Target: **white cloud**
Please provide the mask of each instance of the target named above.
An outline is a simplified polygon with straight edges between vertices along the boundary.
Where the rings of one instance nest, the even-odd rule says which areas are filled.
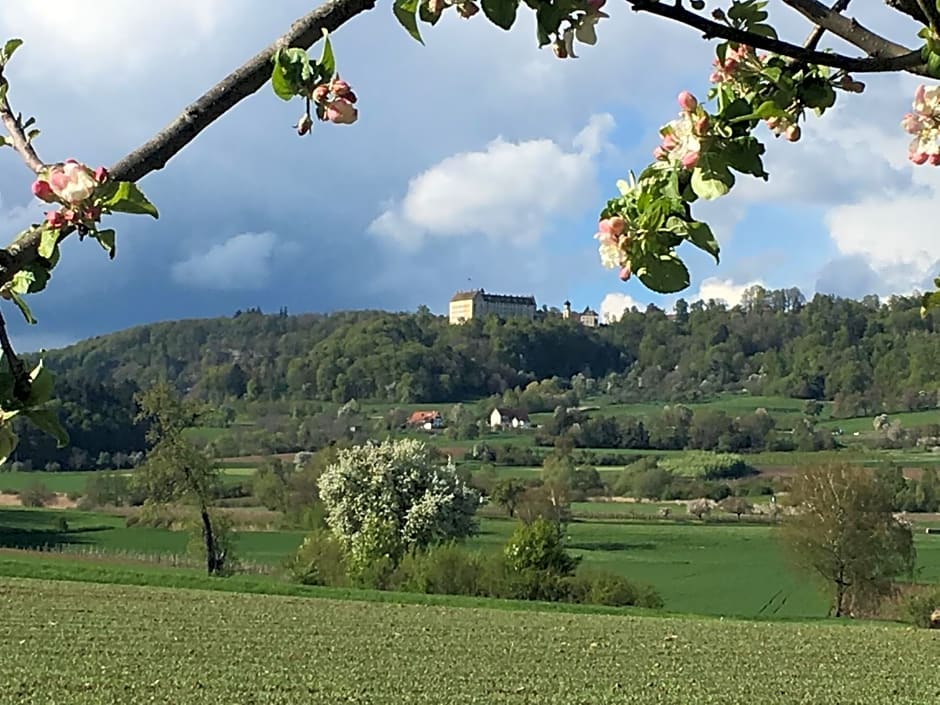
[[[222,0],[163,0],[153,3],[118,0],[97,0],[93,4],[71,0],[44,0],[40,2],[5,2],[0,5],[0,26],[8,28],[6,35],[21,37],[27,42],[21,53],[32,47],[28,62],[23,62],[29,71],[56,71],[61,81],[72,82],[106,72],[110,81],[122,82],[122,78],[152,64],[159,58],[175,58],[205,46],[203,40],[214,32],[223,19],[241,10]]]
[[[646,306],[637,301],[627,294],[613,292],[605,295],[600,305],[600,315],[601,321],[608,323],[618,321],[623,315],[627,311],[635,307],[639,310],[645,310]]]
[[[273,232],[237,234],[224,242],[213,246],[206,252],[194,254],[187,259],[174,264],[171,269],[173,280],[190,287],[223,290],[260,289],[265,285],[269,277],[277,238]]]
[[[525,244],[537,240],[552,218],[574,214],[594,204],[593,197],[596,187],[596,171],[593,159],[603,147],[615,120],[609,114],[593,115],[587,125],[573,140],[574,149],[570,152],[552,140],[540,139],[512,143],[497,137],[482,151],[461,153],[447,158],[412,179],[402,202],[390,206],[370,224],[369,231],[407,246],[417,246],[427,236],[450,237],[474,234]]]
[[[752,281],[738,285],[732,280],[713,277],[703,280],[698,292],[689,299],[693,301],[707,301],[712,300],[723,301],[729,306],[734,306],[740,303],[743,294],[745,290],[755,285],[765,286],[762,281]]]

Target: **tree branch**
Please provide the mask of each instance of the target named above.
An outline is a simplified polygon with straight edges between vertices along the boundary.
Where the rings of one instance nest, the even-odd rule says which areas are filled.
[[[29,396],[31,389],[30,379],[23,362],[16,355],[8,336],[5,320],[0,312],[0,347],[12,374],[14,382],[14,397],[21,401],[25,401]]]
[[[866,57],[851,57],[831,52],[823,52],[726,26],[686,9],[679,4],[668,4],[654,0],[626,0],[636,12],[646,12],[673,20],[702,31],[706,39],[718,37],[793,58],[806,63],[812,63],[859,73],[906,71],[913,73],[923,73],[923,62],[918,52],[893,43],[857,25],[854,21],[837,14],[832,15],[838,21],[831,21],[829,8],[812,0],[782,0],[809,17],[814,23],[866,51],[870,55]],[[857,32],[847,32],[843,23],[859,28]],[[872,46],[871,52],[863,44]],[[817,21],[816,15],[820,16],[823,21]],[[847,39],[845,34],[856,40]]]
[[[807,49],[816,49],[826,29],[816,24],[804,42],[803,47]],[[839,14],[846,10],[850,4],[852,0],[837,0],[830,9],[830,12]]]
[[[298,47],[307,49],[321,39],[324,28],[332,32],[357,15],[374,7],[376,0],[330,0],[294,22],[286,33],[226,77],[189,106],[175,119],[148,141],[113,165],[109,170],[112,179],[124,181],[136,181],[150,173],[161,168],[212,123],[242,100],[262,88],[271,77],[273,54],[282,47]],[[0,285],[9,282],[15,274],[36,261],[41,234],[40,229],[33,229],[6,247],[6,256],[0,256]],[[32,155],[26,162],[35,172],[43,166],[30,146],[26,144],[27,153]],[[62,240],[69,234],[63,231]]]
[[[26,164],[34,173],[38,173],[44,166],[28,138],[20,121],[11,107],[7,97],[8,92],[4,91],[0,103],[0,119],[7,130],[12,148],[18,153]],[[0,87],[8,87],[8,82],[2,75],[2,69],[0,69]]]
[[[864,27],[854,19],[846,17],[832,10],[816,0],[783,0],[784,3],[801,14],[815,24],[866,52],[871,58],[890,59],[906,59],[912,63],[900,68],[916,74],[923,71],[912,70],[920,67],[922,63],[919,53],[905,46],[893,42]]]
[[[285,34],[218,83],[188,107],[173,121],[144,144],[113,165],[110,170],[112,177],[118,180],[136,181],[151,172],[163,168],[169,160],[216,120],[242,100],[262,88],[270,78],[272,69],[271,59],[277,50],[284,47],[308,48],[321,39],[324,28],[332,32],[355,16],[374,7],[376,0],[330,0],[292,24]]]
[[[934,0],[916,0],[919,6],[927,18],[930,29],[936,34],[940,31],[940,14],[938,11]]]

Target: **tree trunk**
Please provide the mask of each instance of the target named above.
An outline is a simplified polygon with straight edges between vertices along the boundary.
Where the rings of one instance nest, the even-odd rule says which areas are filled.
[[[203,537],[205,546],[207,566],[207,571],[210,576],[215,575],[220,572],[222,567],[218,559],[213,531],[211,521],[208,510],[205,504],[201,503],[200,508],[200,512],[203,525]]]
[[[836,599],[834,617],[838,618],[844,616],[843,605],[845,597],[845,585],[841,582],[837,582],[836,587]]]

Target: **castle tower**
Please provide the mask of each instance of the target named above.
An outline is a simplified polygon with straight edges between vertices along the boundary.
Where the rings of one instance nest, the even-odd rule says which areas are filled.
[[[570,301],[566,300],[563,304],[563,308],[562,315],[563,319],[569,319],[571,315],[571,305]]]

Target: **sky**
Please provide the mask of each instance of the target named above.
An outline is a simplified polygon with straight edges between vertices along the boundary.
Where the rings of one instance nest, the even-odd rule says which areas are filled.
[[[397,26],[389,6],[382,4],[339,29],[332,38],[339,71],[359,95],[360,120],[352,126],[317,124],[311,136],[299,138],[292,128],[302,109],[300,102],[282,103],[267,87],[230,111],[141,186],[160,210],[161,217],[119,216],[109,219],[119,234],[114,262],[93,242],[67,241],[47,291],[28,297],[39,325],[27,326],[6,310],[19,349],[55,348],[94,335],[160,320],[227,315],[249,307],[294,313],[354,309],[414,310],[421,305],[443,314],[454,291],[479,287],[495,293],[534,294],[538,305],[591,307],[614,319],[627,307],[671,306],[679,296],[659,296],[601,266],[593,237],[599,211],[616,192],[615,181],[649,163],[660,126],[677,116],[677,92],[687,89],[704,99],[714,48],[691,29],[611,5],[597,29],[599,44],[564,62],[537,46],[531,13],[523,10],[514,31],[504,32],[479,17],[466,21],[451,13],[434,28],[423,27],[426,45],[419,45]],[[729,196],[693,207],[695,215],[711,224],[723,249],[720,265],[687,244],[680,249],[693,272],[686,300],[717,298],[735,304],[746,287],[755,284],[856,297],[924,290],[940,268],[940,240],[932,226],[940,187],[940,171],[907,163],[907,137],[899,125],[919,81],[911,76],[858,76],[869,85],[863,95],[841,94],[836,109],[809,121],[796,145],[766,137],[769,183],[743,176]],[[0,36],[26,40],[6,72],[15,109],[38,118],[40,156],[50,162],[72,157],[92,165],[111,164],[151,136],[210,86],[278,36],[313,4],[294,0],[264,3],[247,0],[162,0],[158,3],[45,1],[0,4]],[[8,238],[42,217],[43,205],[30,194],[31,174],[9,149],[0,152],[0,229]],[[876,3],[866,3],[859,18],[902,42],[914,44],[917,27]],[[776,1],[770,8],[782,35],[799,43],[809,27]]]

